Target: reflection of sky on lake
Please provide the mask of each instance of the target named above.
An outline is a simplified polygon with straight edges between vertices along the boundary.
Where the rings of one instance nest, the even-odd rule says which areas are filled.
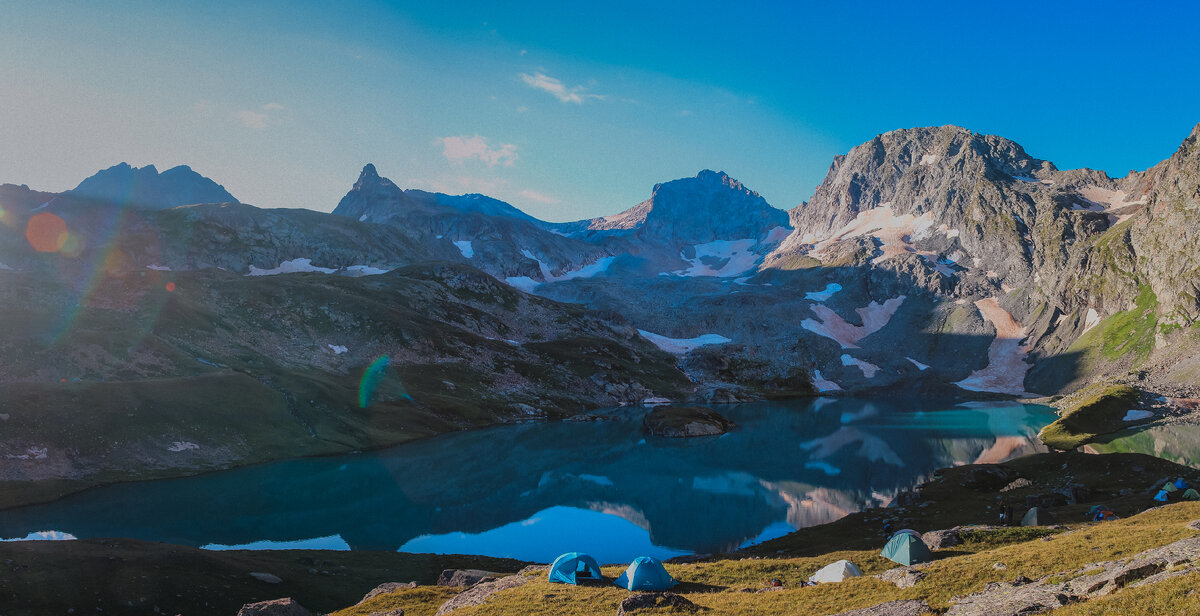
[[[221,549],[366,549],[474,553],[546,561],[565,551],[590,551],[603,562],[626,562],[639,554],[663,557],[690,552],[715,553],[785,534],[793,529],[828,522],[866,507],[887,505],[896,493],[926,478],[935,469],[958,464],[999,461],[1039,450],[1034,435],[1053,416],[1044,408],[1001,402],[959,404],[924,401],[822,399],[716,407],[739,425],[721,437],[690,439],[646,438],[640,432],[643,408],[602,411],[608,421],[534,423],[443,435],[380,452],[349,456],[294,460],[183,479],[117,485],[77,494],[52,504],[0,512],[0,537],[23,537],[32,532],[53,529],[79,537],[128,537]]]

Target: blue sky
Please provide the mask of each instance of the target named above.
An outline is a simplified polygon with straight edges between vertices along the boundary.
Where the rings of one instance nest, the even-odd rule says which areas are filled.
[[[1166,158],[1200,119],[1200,48],[1193,35],[1200,8],[1083,3],[745,3],[377,2],[150,3],[149,1],[3,3],[0,13],[0,180],[47,190],[66,190],[94,171],[121,161],[167,167],[185,163],[216,180],[246,203],[331,210],[368,161],[402,186],[456,193],[480,192],[504,199],[543,219],[566,220],[613,213],[645,199],[655,183],[691,175],[703,168],[723,169],[779,207],[791,208],[809,197],[835,156],[887,129],[948,123],[1011,138],[1062,168],[1091,166],[1119,176]]]

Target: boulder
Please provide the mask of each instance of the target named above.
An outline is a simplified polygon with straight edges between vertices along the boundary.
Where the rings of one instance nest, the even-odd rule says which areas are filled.
[[[980,466],[970,469],[967,473],[961,485],[965,488],[978,491],[996,491],[1008,485],[1019,477],[1017,473],[1005,467],[993,465],[989,466]]]
[[[283,598],[248,604],[243,605],[236,616],[311,616],[311,612],[290,598]]]
[[[701,608],[686,598],[671,592],[654,592],[652,593],[639,593],[631,595],[622,600],[616,612],[617,616],[625,616],[644,610],[669,609],[671,614],[681,611],[699,611]]]
[[[958,529],[947,529],[926,532],[922,536],[923,542],[932,550],[939,550],[946,547],[956,546],[962,543]]]
[[[523,585],[531,579],[520,575],[510,575],[494,580],[481,582],[446,601],[436,612],[436,616],[440,616],[461,608],[481,605],[494,594]]]
[[[899,588],[908,588],[913,586],[926,577],[925,573],[917,569],[910,567],[899,567],[888,570],[878,576],[881,580],[893,583]]]
[[[840,613],[834,616],[922,616],[930,611],[928,604],[922,600],[897,600],[870,607],[853,610]]]
[[[404,583],[392,582],[388,582],[379,585],[367,593],[359,603],[365,602],[379,595],[390,593],[400,589],[415,588],[418,584],[415,582]]]
[[[278,576],[270,573],[262,572],[250,572],[249,575],[254,578],[260,581],[272,584],[280,584],[283,580]]]
[[[730,420],[710,409],[702,407],[685,407],[664,406],[655,408],[643,418],[643,431],[648,434],[665,437],[678,438],[721,435],[727,432],[736,425]]]
[[[507,574],[491,572],[482,570],[466,569],[447,569],[442,572],[437,581],[437,586],[456,587],[469,587],[484,581],[491,581],[502,577]]]

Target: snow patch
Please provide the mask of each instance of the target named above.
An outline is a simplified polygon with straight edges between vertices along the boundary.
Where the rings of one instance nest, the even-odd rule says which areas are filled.
[[[642,406],[651,407],[666,405],[670,404],[671,402],[670,398],[660,397],[648,397],[642,401]]]
[[[718,240],[693,246],[695,257],[690,259],[680,254],[682,259],[691,264],[689,268],[673,272],[674,275],[689,277],[727,277],[739,275],[754,267],[760,255],[749,251],[758,242],[753,238],[736,240]],[[720,268],[715,268],[707,263],[715,261],[720,264]]]
[[[934,164],[939,158],[936,154],[930,153],[923,155],[919,163],[921,165],[926,166]]]
[[[855,309],[864,324],[860,326],[851,325],[835,312],[822,304],[815,304],[809,307],[820,320],[806,319],[801,322],[801,327],[814,333],[831,339],[839,343],[843,349],[858,348],[858,342],[886,326],[905,299],[904,294],[887,300],[880,304],[874,301],[864,307]]]
[[[8,459],[35,460],[40,460],[48,458],[48,448],[35,446],[33,447],[27,447],[25,454],[16,454],[18,455],[9,454],[5,456]]]
[[[522,249],[522,255],[538,263],[543,281],[537,281],[527,276],[509,277],[505,279],[505,283],[530,293],[541,284],[546,284],[580,278],[590,278],[606,272],[617,257],[613,256],[600,258],[593,262],[578,269],[565,272],[558,275],[554,275],[547,264],[533,254],[527,249]]]
[[[918,368],[918,370],[923,371],[927,370],[930,366],[922,363],[910,357],[906,357],[904,358]]]
[[[697,348],[704,346],[732,342],[730,338],[716,334],[705,334],[691,338],[684,339],[670,338],[639,329],[639,334],[662,350],[674,354],[685,354]]]
[[[345,268],[347,275],[358,277],[359,276],[364,276],[379,275],[388,273],[390,270],[378,268],[372,266],[362,265],[352,265]]]
[[[1082,333],[1086,333],[1091,329],[1100,323],[1101,319],[1095,308],[1089,308],[1085,317],[1084,328]]]
[[[792,230],[782,226],[777,226],[770,230],[767,235],[762,241],[762,244],[772,244],[781,242],[791,234]]]
[[[807,292],[805,295],[805,299],[812,301],[823,302],[828,300],[834,294],[842,290],[843,287],[837,283],[828,283],[822,291],[814,292]]]
[[[166,448],[167,450],[173,452],[181,452],[191,450],[199,450],[200,446],[194,443],[185,441],[176,441]]]
[[[842,389],[837,383],[824,379],[820,371],[816,370],[813,374],[812,379],[812,383],[818,392],[841,391]]]
[[[364,222],[368,218],[368,214],[365,214],[365,213],[359,217],[358,220],[360,222]]]
[[[974,371],[965,379],[954,384],[963,389],[974,391],[1010,394],[1025,397],[1032,397],[1024,388],[1025,377],[1030,365],[1025,361],[1028,350],[1022,343],[1026,334],[1026,328],[1014,320],[1010,313],[1001,307],[996,298],[986,298],[975,302],[976,307],[984,318],[993,324],[996,330],[996,336],[989,347],[988,356],[988,364],[983,369]]]
[[[146,270],[147,269],[158,271],[172,271],[170,267],[155,264],[151,264],[146,266]]]
[[[879,366],[875,365],[853,357],[847,354],[842,354],[840,359],[843,366],[857,366],[862,372],[865,378],[873,378],[879,369]]]
[[[872,263],[877,264],[896,256],[909,252],[917,252],[911,243],[928,238],[934,227],[934,221],[930,213],[925,213],[918,217],[911,214],[896,215],[890,202],[860,213],[851,221],[832,235],[815,244],[811,254],[819,259],[823,258],[824,253],[840,241],[866,235],[880,240],[883,254],[873,259]]]
[[[312,265],[311,259],[305,258],[298,258],[288,261],[282,261],[278,267],[270,269],[261,269],[253,265],[249,267],[249,272],[246,276],[260,276],[284,274],[307,272],[315,272],[328,274],[336,272],[336,268],[325,268]]]
[[[1132,421],[1138,421],[1150,418],[1155,415],[1152,411],[1144,410],[1129,410],[1123,418],[1123,421],[1129,422]]]
[[[459,250],[464,258],[469,259],[473,257],[474,253],[472,242],[471,240],[458,240],[452,242]]]
[[[336,355],[339,355],[347,352],[348,350],[347,346],[339,345],[327,344],[328,348]]]

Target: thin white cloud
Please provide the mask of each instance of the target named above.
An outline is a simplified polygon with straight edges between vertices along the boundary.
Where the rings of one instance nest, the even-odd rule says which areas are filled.
[[[562,102],[567,103],[582,104],[588,99],[602,100],[605,96],[586,92],[587,88],[583,86],[576,86],[568,88],[562,81],[540,72],[536,72],[532,74],[521,73],[520,77],[530,87],[547,92]]]
[[[486,138],[479,135],[469,136],[454,136],[441,138],[436,141],[442,145],[443,151],[443,156],[452,163],[460,164],[467,160],[474,159],[482,161],[489,167],[493,167],[499,164],[506,166],[512,166],[518,158],[516,145],[510,144],[501,144],[497,147],[490,146]]]
[[[263,129],[267,127],[268,117],[267,113],[261,113],[249,110],[241,110],[234,113],[235,118],[245,127],[253,129]]]
[[[253,129],[264,129],[276,119],[270,113],[286,110],[285,106],[276,102],[270,102],[262,106],[262,112],[245,109],[237,111],[233,115],[243,126]]]
[[[519,195],[528,200],[544,204],[555,204],[559,202],[559,200],[553,197],[545,195],[529,189],[520,191]]]

